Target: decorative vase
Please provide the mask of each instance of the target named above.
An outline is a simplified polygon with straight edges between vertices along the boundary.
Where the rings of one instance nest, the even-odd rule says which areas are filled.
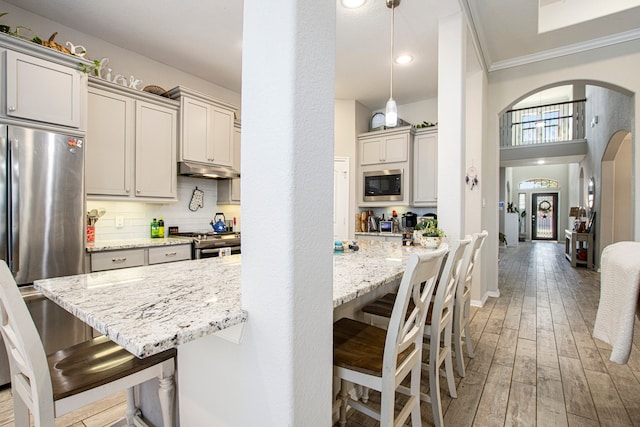
[[[420,244],[426,248],[429,248],[434,249],[438,248],[441,242],[441,238],[439,237],[429,237],[421,236],[420,240]]]

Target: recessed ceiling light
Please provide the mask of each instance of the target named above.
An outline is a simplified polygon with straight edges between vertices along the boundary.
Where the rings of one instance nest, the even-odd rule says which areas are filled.
[[[541,160],[543,159],[537,161],[538,166],[539,165],[545,164],[545,160]]]
[[[398,64],[405,64],[409,63],[413,61],[413,57],[410,55],[401,55],[397,57],[396,57],[394,61]]]
[[[344,7],[352,9],[357,8],[363,6],[366,2],[366,0],[341,0],[341,3]]]

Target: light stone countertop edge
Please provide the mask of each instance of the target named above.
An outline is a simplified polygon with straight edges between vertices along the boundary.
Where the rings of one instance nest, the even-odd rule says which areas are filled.
[[[184,245],[192,243],[192,239],[181,237],[167,237],[163,238],[139,238],[125,239],[103,240],[98,240],[93,243],[87,243],[85,247],[87,253],[116,250],[154,247],[161,246]]]

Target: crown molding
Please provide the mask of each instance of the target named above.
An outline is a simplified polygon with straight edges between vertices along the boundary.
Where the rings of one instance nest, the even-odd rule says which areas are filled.
[[[585,42],[578,43],[544,51],[507,60],[494,62],[488,67],[488,71],[491,72],[515,67],[574,54],[630,41],[640,39],[640,28],[613,35],[590,40]]]

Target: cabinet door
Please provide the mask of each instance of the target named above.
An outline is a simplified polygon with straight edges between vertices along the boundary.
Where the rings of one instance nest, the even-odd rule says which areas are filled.
[[[7,49],[6,54],[6,115],[13,117],[39,121],[77,128],[80,128],[81,78],[81,71],[47,61]]]
[[[234,115],[232,111],[227,110],[216,107],[211,108],[212,117],[211,119],[213,124],[212,153],[211,162],[218,165],[232,166],[234,153],[233,148],[234,137],[233,128]]]
[[[361,165],[376,164],[381,163],[383,160],[382,139],[369,139],[367,140],[362,140],[360,146],[360,151]]]
[[[233,168],[238,171],[242,170],[241,169],[241,131],[238,129],[234,129],[233,158]],[[231,200],[234,201],[240,202],[241,194],[240,189],[241,187],[240,182],[240,178],[236,178],[231,180]]]
[[[135,195],[142,197],[165,197],[176,198],[177,172],[176,168],[177,115],[176,111],[168,108],[141,101],[136,101],[136,142]]]
[[[100,195],[131,195],[132,181],[134,127],[134,101],[127,97],[91,87],[88,97],[88,124],[85,145],[85,183],[87,194]]]
[[[416,135],[414,139],[414,183],[413,187],[414,195],[414,204],[418,205],[425,204],[434,205],[437,201],[437,148],[438,142],[437,137],[437,133],[433,133]]]
[[[408,160],[408,135],[406,134],[399,135],[385,138],[383,150],[384,150],[384,155],[383,159],[385,163],[398,162],[403,162]]]
[[[184,96],[182,106],[182,154],[183,160],[187,160],[201,162],[209,162],[213,156],[209,141],[212,139],[210,105]]]

